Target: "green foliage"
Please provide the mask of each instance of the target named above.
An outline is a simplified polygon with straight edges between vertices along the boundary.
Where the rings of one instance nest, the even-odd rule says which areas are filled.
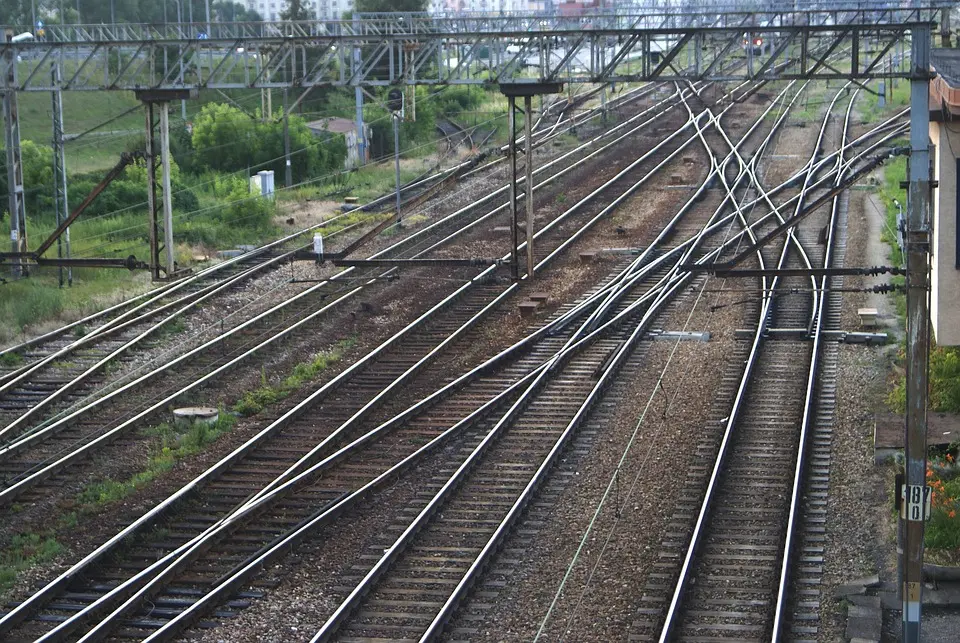
[[[22,364],[23,358],[21,354],[14,352],[11,352],[0,355],[0,366],[11,368],[16,367]]]
[[[955,461],[955,453],[949,452],[943,455],[933,455],[928,459],[927,482],[932,491],[931,506],[931,516],[926,526],[924,537],[926,547],[935,549],[954,550],[960,549],[960,518],[957,513],[960,508],[960,469]]]
[[[251,172],[264,169],[273,169],[278,180],[283,177],[285,167],[282,120],[278,111],[276,118],[267,122],[256,120],[236,107],[219,103],[209,103],[203,107],[194,122],[191,144],[195,158],[193,167],[228,172]],[[293,114],[288,118],[293,180],[299,183],[342,167],[346,154],[345,144],[338,137],[318,138],[313,135],[302,118]]]
[[[53,186],[52,149],[47,146],[39,145],[30,140],[21,140],[21,165],[23,173],[23,182],[25,198],[25,205],[28,212],[34,212],[40,209],[51,207]],[[8,195],[7,173],[5,169],[0,174],[0,193]],[[0,205],[0,217],[6,217],[8,206],[6,198]],[[6,149],[0,144],[0,158],[5,159]]]
[[[430,100],[428,87],[416,87],[416,121],[404,120],[400,127],[400,143],[401,151],[421,146],[435,140],[436,119],[438,106],[436,100]],[[366,103],[364,107],[364,119],[371,127],[371,154],[373,159],[394,156],[394,142],[392,116],[378,104]],[[408,114],[412,112],[412,108],[408,102]]]
[[[49,561],[59,555],[63,548],[58,541],[46,534],[31,533],[14,536],[10,545],[0,555],[0,591],[7,591],[14,584],[19,573],[35,565]]]
[[[935,347],[930,351],[929,368],[929,408],[934,411],[943,412],[960,412],[960,348],[954,347]],[[887,403],[895,413],[905,413],[906,405],[906,397],[905,378],[900,377],[887,398]],[[900,359],[905,357],[901,348]]]
[[[486,92],[481,88],[466,86],[449,86],[437,96],[438,111],[444,115],[452,117],[464,111],[476,109],[486,100]]]
[[[310,20],[315,19],[315,12],[308,6],[304,5],[303,0],[286,0],[284,9],[280,14],[281,20],[297,21]]]
[[[305,383],[313,379],[324,370],[341,359],[344,351],[354,345],[356,339],[348,339],[337,343],[333,349],[318,354],[310,361],[297,364],[289,376],[285,378],[276,386],[270,386],[266,381],[265,373],[263,374],[261,387],[251,391],[246,392],[234,406],[234,411],[241,415],[248,416],[261,412],[265,408],[285,398],[298,389]]]

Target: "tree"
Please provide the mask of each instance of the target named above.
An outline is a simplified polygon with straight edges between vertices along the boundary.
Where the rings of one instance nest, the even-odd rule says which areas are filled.
[[[285,8],[280,14],[281,20],[298,21],[311,20],[315,18],[313,10],[307,6],[304,5],[303,0],[287,0]]]
[[[227,1],[211,2],[211,11],[212,15],[217,21],[224,22],[259,22],[263,20],[262,16],[256,11],[252,9],[248,9],[241,3]],[[195,12],[195,21],[197,15],[203,15],[203,11],[198,14]]]
[[[428,0],[356,0],[355,5],[355,11],[363,13],[407,12],[424,12],[427,10]]]

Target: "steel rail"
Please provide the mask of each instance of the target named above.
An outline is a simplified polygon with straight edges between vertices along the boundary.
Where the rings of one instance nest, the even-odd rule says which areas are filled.
[[[246,511],[258,506],[267,500],[274,498],[279,491],[296,471],[317,455],[326,445],[335,443],[340,434],[355,422],[356,415],[347,421],[313,450],[285,472],[279,476],[269,486],[246,502],[236,511]],[[196,549],[181,549],[182,553],[164,572],[138,591],[131,599],[100,625],[92,633],[108,626],[108,621],[119,618],[125,610],[132,606],[150,592],[155,585],[160,583],[168,575],[176,572],[179,566],[188,562],[189,557]],[[204,540],[199,540],[194,543],[195,548],[203,547],[205,542],[212,536],[208,535]],[[301,403],[304,407],[309,406],[312,400],[308,399]],[[311,475],[312,469],[299,475]],[[117,588],[117,594],[121,593],[126,588]],[[475,282],[481,281],[483,276],[475,278]],[[560,215],[566,219],[570,212]],[[542,229],[538,234],[544,234],[548,230]],[[389,387],[377,397],[388,392]],[[92,605],[88,609],[95,610],[96,606]],[[595,195],[590,195],[587,199],[592,199]],[[66,622],[63,627],[71,627]],[[109,597],[103,597],[105,603]],[[81,614],[77,614],[76,618],[81,618]],[[592,221],[587,225],[593,225]],[[429,359],[432,355],[423,359]],[[294,480],[288,483],[293,484]],[[281,422],[283,418],[276,422]]]
[[[7,502],[28,487],[32,486],[58,469],[57,463],[51,463],[36,473],[8,488],[0,493],[0,504]],[[67,421],[75,419],[83,409],[71,414],[61,420],[22,440],[0,450],[0,458],[8,454],[33,444],[66,424]],[[103,399],[112,399],[114,395],[142,382],[148,377],[160,372],[168,370],[170,366],[181,363],[185,360],[181,359],[122,388]],[[437,226],[434,224],[397,243],[393,247],[408,244],[412,238],[428,234]],[[137,415],[136,420],[144,419],[147,413],[163,408],[155,404],[146,411]],[[437,222],[437,224],[443,223],[458,215],[461,210]],[[623,135],[602,149],[609,149],[611,145],[622,140],[627,135]],[[303,294],[311,293],[325,284],[321,283]],[[583,158],[578,163],[585,163],[592,155]],[[387,252],[387,250],[372,256],[375,258],[381,256]],[[204,346],[211,346],[219,340],[215,339]],[[169,397],[159,404],[168,403],[173,400]],[[113,436],[118,435],[114,430],[105,435]],[[331,280],[344,276],[346,271],[334,277]],[[200,350],[190,351],[189,356],[197,354]],[[596,137],[584,145],[587,145],[601,137]],[[124,428],[130,426],[130,422],[122,424]],[[255,320],[261,319],[265,316],[260,314]],[[435,244],[428,249],[436,248],[440,244]],[[94,406],[99,406],[99,402],[94,402]],[[95,443],[100,444],[99,437]],[[249,356],[249,351],[244,355]],[[246,328],[249,324],[242,326]],[[422,255],[425,251],[418,255]]]
[[[692,566],[704,532],[706,528],[705,524],[710,511],[716,486],[727,455],[734,427],[739,417],[748,384],[752,376],[767,323],[774,300],[771,291],[765,291],[749,355],[744,366],[743,373],[728,416],[715,461],[694,527],[676,585],[659,638],[661,643],[669,641],[679,616],[680,606]],[[785,242],[778,261],[778,268],[783,267],[790,244]],[[815,164],[810,162],[806,166],[807,172],[812,172]],[[774,288],[779,277],[775,277],[770,281]],[[802,190],[799,196],[800,201],[807,190]],[[817,156],[816,148],[811,156]]]
[[[26,349],[56,338],[75,328],[127,307],[140,299],[149,298],[148,304],[157,299],[164,293],[215,273],[269,252],[299,237],[331,224],[358,211],[370,209],[384,203],[391,202],[395,195],[392,193],[380,196],[366,204],[359,205],[332,218],[280,238],[255,249],[206,268],[194,274],[165,284],[152,290],[63,326],[52,331],[0,351],[0,356],[13,353],[19,353]],[[421,188],[426,184],[442,179],[468,165],[467,161],[413,181],[401,187],[401,192]],[[84,335],[83,339],[90,340],[100,333],[111,329],[126,318],[122,316]],[[0,384],[5,383],[9,378],[32,365],[28,364],[13,372],[5,373],[0,379]],[[310,247],[308,243],[298,249],[304,249]],[[138,306],[138,310],[147,304]]]
[[[582,346],[585,342],[590,341],[591,337],[583,338],[580,343],[576,344],[576,347]],[[203,605],[195,605],[187,611],[192,611],[201,609]],[[688,278],[689,275],[685,275],[680,278],[680,284],[684,280]],[[301,474],[301,476],[309,475],[309,471]],[[205,598],[203,602],[207,602],[213,599]],[[171,627],[174,625],[172,623],[168,623],[167,627]],[[156,635],[158,638],[161,634],[158,632]],[[258,561],[258,564],[262,564],[262,561]],[[186,617],[187,613],[181,616]],[[287,484],[294,484],[291,482]],[[674,284],[675,287],[678,284]],[[710,255],[713,256],[713,254]]]
[[[66,582],[95,559],[109,550],[134,530],[158,515],[178,499],[198,486],[205,479],[213,475],[249,450],[269,432],[265,429],[247,443],[223,460],[219,464],[185,487],[139,519],[126,530],[100,548],[53,582],[34,597],[0,620],[0,628],[24,616],[27,611],[61,584]],[[368,356],[372,358],[379,351],[375,351]]]
[[[630,127],[627,131],[587,154],[573,163],[533,186],[533,192],[544,188],[598,155],[610,149],[617,144],[643,130],[676,106],[668,104],[672,96],[648,108],[621,124],[602,133],[554,159],[534,169],[532,173],[534,177],[543,173],[569,158],[586,150],[622,129]],[[415,242],[421,237],[429,235],[436,229],[456,221],[476,208],[506,194],[509,188],[509,184],[497,189],[471,204],[423,228],[399,243],[411,244]],[[453,236],[459,236],[508,209],[508,202],[465,224],[459,225]],[[421,250],[421,254],[426,254],[440,247],[441,243],[435,243]],[[634,123],[652,112],[656,112],[634,127]],[[515,185],[522,185],[525,179],[519,177]]]
[[[190,609],[198,609],[201,607],[199,606],[196,606],[193,608]],[[307,473],[301,474],[302,475],[306,475],[310,472],[305,472]],[[157,633],[157,637],[158,636],[161,634]]]
[[[460,215],[468,212],[473,208],[486,202],[497,194],[506,190],[506,187],[501,189],[475,203],[470,206],[463,208],[424,228],[410,236],[398,242],[395,246],[407,245],[419,237],[431,234],[438,227],[446,224]],[[604,146],[590,155],[581,159],[571,167],[578,167],[598,153],[609,149],[629,135],[639,131],[640,127],[645,127],[656,118],[651,116],[651,119]],[[586,148],[603,139],[606,135],[601,135],[579,146],[574,150],[552,161],[538,169],[536,173],[546,170],[555,164],[571,156],[576,152]],[[489,213],[487,217],[480,217],[477,221],[482,221],[501,212],[507,206],[503,206]],[[437,242],[426,250],[432,250],[453,238],[449,237],[445,241]],[[656,107],[656,105],[638,115],[638,117],[648,113]],[[543,187],[551,181],[547,181],[538,185],[535,189]],[[636,118],[626,121],[622,126],[626,126]],[[670,99],[666,99],[657,105],[667,103]],[[460,229],[460,233],[467,230],[469,226]],[[617,127],[613,131],[621,128]],[[0,454],[4,453],[0,449]],[[664,109],[658,115],[663,113]]]
[[[797,462],[795,467],[786,532],[783,545],[781,570],[771,638],[774,643],[781,640],[786,614],[791,570],[792,554],[798,530],[799,512],[802,501],[803,479],[806,469],[809,436],[814,420],[817,378],[819,373],[822,340],[823,318],[826,307],[826,296],[821,296],[816,310],[816,324],[810,328],[813,339],[812,360],[806,387],[803,417],[801,421]],[[834,198],[829,221],[823,268],[829,268],[832,264],[834,239],[836,232],[840,196]],[[841,145],[848,137],[852,110],[860,90],[856,88],[848,103],[841,132]],[[837,157],[838,172],[836,176],[835,185],[841,182],[846,171],[843,154]],[[825,275],[820,278],[820,290],[825,293],[830,283],[830,277]]]
[[[541,147],[550,141],[569,131],[573,128],[572,119],[563,117],[560,113],[557,123],[548,130],[534,128],[532,137],[534,149]],[[653,83],[647,83],[631,90],[616,100],[616,106],[622,106],[645,97],[655,91],[659,84]],[[510,145],[506,144],[495,149],[502,155],[496,159],[464,173],[463,177],[468,178],[474,174],[484,171],[495,165],[506,162]],[[601,111],[598,106],[580,118],[579,125],[588,122],[600,116]],[[517,140],[517,146],[525,142],[525,134],[518,133]],[[558,130],[557,127],[567,124]],[[535,125],[540,124],[538,119]]]
[[[0,429],[0,444],[7,442],[10,435],[22,427],[27,421],[71,391],[119,357],[169,324],[214,297],[261,272],[275,267],[291,258],[296,250],[292,250],[266,260],[239,273],[208,285],[197,291],[165,304],[137,318],[129,320],[113,328],[108,334],[119,332],[128,327],[141,323],[159,314],[175,308],[170,314],[121,345],[69,381],[50,393],[42,400]],[[351,231],[360,224],[353,224],[335,231],[330,237]],[[14,380],[0,388],[0,394],[4,393],[21,380]],[[107,336],[101,333],[98,338]]]
[[[424,635],[421,640],[427,640],[437,633],[471,583],[473,577],[483,566],[486,559],[497,547],[499,541],[507,532],[509,526],[522,509],[566,441],[609,378],[629,352],[659,304],[667,301],[668,297],[691,278],[691,273],[685,273],[659,293],[657,299],[644,315],[643,319],[636,327],[631,337],[618,351],[616,356],[561,438],[522,495],[469,570]],[[330,618],[312,641],[328,640],[342,620],[346,617],[385,569],[396,557],[405,544],[432,515],[442,500],[458,483],[457,477],[462,477],[469,468],[469,462],[463,465],[397,541],[386,553]],[[570,339],[561,351],[567,351],[588,341],[595,333],[591,333],[579,343],[575,343],[579,335],[589,332],[591,316]],[[491,438],[502,426],[502,419],[471,457],[476,458]],[[687,255],[675,260],[675,271]],[[517,408],[524,402],[521,398],[513,407]],[[628,276],[622,273],[621,279],[627,280]],[[595,300],[606,299],[594,295]],[[535,387],[532,383],[528,391]]]

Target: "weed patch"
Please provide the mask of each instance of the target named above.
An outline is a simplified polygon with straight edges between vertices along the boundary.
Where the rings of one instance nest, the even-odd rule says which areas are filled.
[[[265,408],[282,400],[298,389],[305,383],[313,379],[327,368],[341,359],[344,352],[356,343],[354,338],[339,341],[332,349],[319,353],[310,361],[297,364],[289,375],[276,386],[272,386],[266,383],[266,378],[262,377],[262,385],[257,389],[246,392],[234,406],[233,410],[237,413],[244,416],[254,415],[260,412]]]
[[[82,510],[113,503],[126,497],[149,484],[158,477],[172,469],[178,460],[198,454],[232,428],[236,420],[232,415],[221,413],[217,422],[212,424],[197,422],[184,431],[166,422],[142,431],[143,435],[157,438],[157,448],[149,459],[145,469],[124,480],[114,480],[109,478],[87,485],[77,498]]]
[[[7,591],[12,587],[21,572],[33,566],[54,559],[62,550],[62,545],[54,538],[46,534],[30,533],[13,537],[11,544],[0,555],[0,591]]]

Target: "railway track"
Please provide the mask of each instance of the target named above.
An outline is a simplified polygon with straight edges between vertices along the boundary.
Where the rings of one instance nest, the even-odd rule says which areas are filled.
[[[105,373],[113,362],[128,360],[140,343],[148,343],[198,306],[225,292],[241,287],[243,283],[288,261],[295,252],[310,248],[301,238],[304,234],[321,231],[337,222],[336,218],[211,267],[187,278],[162,286],[131,300],[82,319],[39,337],[0,352],[12,366],[0,366],[0,440],[5,440],[59,402],[74,401],[95,393],[110,379]],[[467,162],[445,171],[418,179],[403,187],[406,207],[415,207],[476,163]],[[391,197],[385,196],[361,207],[368,209],[390,201]],[[469,140],[470,134],[460,127],[458,136]],[[562,127],[564,122],[561,118],[553,127]],[[355,227],[338,230],[335,236]]]
[[[359,284],[368,283],[393,271],[370,269],[358,270],[350,269],[325,282],[315,285],[294,298],[173,360],[157,370],[39,429],[26,433],[0,450],[0,469],[7,479],[7,488],[0,492],[0,503],[9,502],[29,490],[33,498],[45,497],[64,482],[55,475],[105,443],[115,440],[170,404],[261,350],[268,347],[332,308],[327,299],[338,300],[355,296],[359,290],[355,287],[346,288],[342,285],[347,276]],[[462,221],[477,208],[468,207],[397,243],[388,251],[373,257],[422,257],[472,226]],[[545,227],[545,233],[553,238],[567,234],[563,222],[573,217],[600,216],[603,210],[592,205],[604,190],[617,190],[629,180],[625,169],[619,177],[569,209]],[[142,390],[149,383],[151,394],[138,400],[137,405],[131,408],[124,394],[131,390]],[[563,248],[542,243],[537,246],[537,255]],[[633,129],[637,131],[654,122],[652,116]],[[557,178],[555,173],[538,185],[542,187]],[[506,205],[493,209],[493,214],[505,213]],[[158,377],[169,372],[170,376],[166,383]],[[614,142],[621,141],[626,134],[621,134]],[[478,218],[484,220],[493,215],[487,214]]]
[[[792,622],[792,635],[800,639],[811,636],[810,620],[814,602],[807,587],[796,594],[797,600],[788,607],[791,558],[795,553],[794,533],[805,534],[799,569],[809,576],[818,572],[816,521],[824,502],[822,484],[804,506],[800,482],[806,477],[804,449],[814,428],[814,417],[829,424],[829,415],[817,411],[818,390],[830,408],[830,366],[823,381],[818,380],[824,318],[836,319],[823,294],[827,281],[812,282],[810,277],[773,277],[763,280],[763,295],[755,307],[754,341],[731,361],[734,366],[725,374],[712,415],[710,437],[698,448],[699,458],[716,461],[712,470],[696,466],[689,474],[661,554],[662,563],[647,584],[646,594],[631,633],[630,640],[766,640],[784,630],[784,621]],[[817,242],[820,225],[826,225],[833,243],[838,204],[831,211],[788,233],[788,242],[766,247],[757,255],[760,266],[779,268],[808,268],[835,265],[829,245],[825,254]],[[830,116],[825,117],[799,192],[794,198],[796,211],[816,193],[812,186]],[[753,220],[757,236],[778,223],[778,216]],[[844,152],[833,155],[836,181],[841,180]],[[808,532],[798,526],[801,504],[811,520]],[[838,148],[847,149],[848,108]],[[755,192],[764,191],[754,173],[750,181]],[[673,594],[669,603],[663,594]]]
[[[166,328],[212,298],[238,287],[255,276],[289,261],[295,252],[309,247],[297,242],[301,232],[238,258],[225,262],[181,282],[161,288],[145,302],[129,310],[118,306],[107,314],[87,318],[87,324],[97,320],[102,324],[78,341],[70,335],[71,325],[36,340],[3,352],[28,357],[29,363],[7,374],[0,382],[0,440],[9,444],[18,434],[35,427],[54,412],[63,410],[66,402],[88,399],[102,394],[105,372],[112,363],[129,358],[138,345],[162,334]],[[405,188],[419,195],[407,199],[407,206],[420,202],[423,194],[433,194],[432,185],[442,186],[458,175],[455,168],[450,172],[442,173],[414,182]],[[452,218],[442,220],[448,230],[474,211],[467,209]],[[337,223],[335,218],[326,224],[304,230],[310,232]],[[225,272],[226,276],[210,285],[209,278]],[[283,244],[295,246],[283,252]],[[502,196],[504,188],[493,196]],[[414,235],[415,241],[423,235]],[[372,203],[389,199],[385,197]]]
[[[166,511],[170,505],[180,501],[183,496],[187,495],[187,491],[183,495],[168,502],[156,512],[152,512],[138,523],[132,531],[118,536],[119,540],[114,540],[103,550],[96,554],[97,559],[102,558],[106,552],[112,549],[117,543],[122,541],[134,532],[141,533],[144,525],[152,523],[160,513]],[[43,603],[50,596],[44,597],[42,593],[14,612],[8,615],[3,619],[7,626],[11,626],[17,622],[24,614],[30,611],[35,611],[37,604]],[[401,388],[402,380],[397,380],[383,388],[383,378],[378,376],[373,380],[375,383],[368,386],[354,386],[355,382],[351,379],[351,392],[355,387],[358,392],[366,391],[370,392],[377,390],[384,392]],[[300,408],[310,408],[311,405],[315,405],[322,397],[321,396],[328,394],[332,391],[337,390],[335,386],[346,380],[348,376],[346,371],[344,377],[338,378],[340,381],[331,383],[324,387],[309,399],[305,401],[307,403]],[[564,214],[564,218],[557,220],[562,222],[563,220],[572,217],[575,213],[583,223],[579,224],[583,227],[588,226],[598,218],[596,214],[581,212],[585,208],[580,208],[572,209]],[[354,414],[349,418],[361,418],[367,413],[371,413],[378,407],[381,402],[377,395],[368,400],[361,409],[355,409]],[[551,234],[555,234],[559,233],[560,225],[553,225],[545,228],[541,232],[541,247],[547,255],[547,261],[553,253],[549,252],[549,245],[545,243],[549,238]],[[60,581],[56,582],[52,585],[57,591],[63,590],[65,585],[77,578],[77,570],[73,571]],[[322,455],[321,451],[310,454],[304,455],[298,463],[294,463],[292,466],[301,468],[305,466],[313,459]],[[349,375],[351,378],[362,370],[366,372],[367,368],[375,362],[365,360],[363,364],[355,367],[351,367]],[[233,490],[232,501],[237,502],[237,479],[229,479],[227,487]],[[281,429],[280,424],[275,422],[272,427],[268,427],[262,435],[266,435],[270,432],[278,433],[282,430],[286,433],[289,429]],[[348,438],[347,428],[339,428],[329,435],[338,435],[337,440]],[[241,457],[248,455],[248,451],[253,447],[245,447],[240,453],[235,455],[234,459],[239,462]],[[297,503],[303,510],[305,506],[314,508],[320,505],[312,501],[305,504],[299,501]],[[315,426],[311,426],[307,433],[312,439],[316,440],[317,432]],[[222,469],[208,474],[211,479],[219,479],[223,473]],[[280,450],[289,466],[291,449]],[[68,629],[72,627],[76,627],[77,621],[63,621],[63,628]],[[195,527],[204,526],[210,524],[208,520],[202,520],[198,519],[193,523]],[[300,410],[286,415],[282,420],[287,421],[292,417],[304,411]],[[244,477],[248,476],[248,471],[241,466],[237,475]],[[475,279],[471,284],[471,288],[481,288],[480,283]],[[655,163],[658,159],[651,159],[649,162],[657,167],[661,166],[663,162]],[[376,350],[369,360],[378,359],[378,353]],[[243,495],[249,491],[249,489],[240,489],[239,494]],[[288,475],[294,475],[298,469],[293,467]],[[223,465],[223,469],[225,469],[235,462],[230,462],[232,463]],[[352,419],[347,421],[355,424],[358,420]],[[571,234],[568,233],[561,236],[569,238]],[[58,620],[58,618],[51,616],[50,620]],[[323,448],[330,448],[333,443],[327,445]],[[153,554],[153,560],[156,560],[157,554]],[[36,622],[32,622],[32,626],[36,627]],[[92,605],[99,599],[95,599],[91,604]],[[457,308],[467,308],[462,306],[457,306]],[[90,573],[84,572],[84,577]],[[449,306],[449,302],[446,302],[445,306]],[[64,614],[59,615],[66,618]],[[208,483],[205,479],[204,484]],[[261,437],[262,440],[267,438]],[[264,531],[260,528],[261,533]],[[294,447],[293,451],[297,451]]]

